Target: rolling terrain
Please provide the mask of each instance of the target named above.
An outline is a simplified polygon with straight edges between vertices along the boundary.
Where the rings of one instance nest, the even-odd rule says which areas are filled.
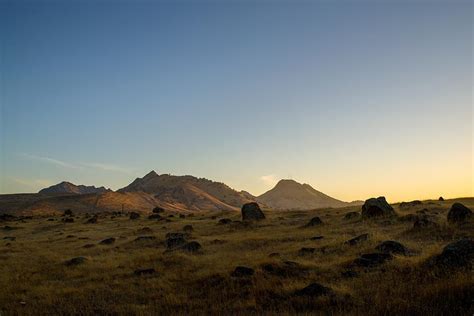
[[[362,218],[360,205],[327,210],[291,211],[264,210],[266,218],[258,221],[242,221],[240,212],[206,211],[184,215],[178,211],[166,210],[151,218],[143,216],[133,219],[127,214],[99,213],[92,223],[89,215],[72,210],[72,214],[3,219],[0,231],[0,312],[5,315],[16,314],[48,315],[53,314],[114,314],[119,315],[142,314],[324,314],[347,315],[469,315],[473,314],[474,280],[470,257],[445,257],[450,260],[440,261],[445,247],[474,237],[473,217],[461,223],[447,222],[448,214],[454,203],[459,202],[469,208],[474,209],[474,198],[440,201],[418,201],[392,205],[394,212],[387,216],[372,218]]]

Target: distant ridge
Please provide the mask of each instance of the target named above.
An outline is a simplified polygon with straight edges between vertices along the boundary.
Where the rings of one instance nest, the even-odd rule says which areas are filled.
[[[142,178],[137,178],[129,185],[117,191],[120,192],[144,192],[150,194],[159,201],[171,204],[184,209],[197,211],[200,210],[238,210],[243,204],[253,200],[252,196],[247,193],[238,192],[232,189],[223,183],[213,181],[188,175],[182,176],[177,176],[166,174],[158,175],[155,171],[151,171]]]
[[[43,189],[39,191],[39,194],[86,194],[99,193],[103,193],[111,191],[111,190],[104,187],[100,187],[80,185],[76,185],[69,182],[64,181],[60,183]]]
[[[274,188],[261,195],[256,198],[258,202],[262,203],[273,209],[304,210],[328,207],[335,208],[349,206],[354,204],[341,201],[316,190],[307,184],[301,184],[293,180],[285,179],[279,181]]]

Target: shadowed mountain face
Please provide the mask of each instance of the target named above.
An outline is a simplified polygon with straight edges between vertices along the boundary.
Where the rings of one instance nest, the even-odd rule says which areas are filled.
[[[39,191],[39,194],[83,194],[102,193],[107,192],[112,190],[102,187],[88,186],[80,185],[76,185],[69,182],[64,181],[60,183],[43,189]]]
[[[183,176],[176,176],[165,174],[159,175],[154,171],[152,171],[142,178],[138,178],[125,188],[118,190],[118,192],[145,192],[154,196],[157,200],[171,204],[184,209],[193,210],[238,210],[243,204],[252,200],[250,195],[240,192],[234,190],[222,183],[209,180],[202,178],[197,178],[189,175]]]
[[[266,205],[271,208],[284,210],[287,209],[295,209],[304,210],[328,207],[332,207],[334,208],[347,206],[351,204],[336,199],[316,190],[307,184],[301,184],[293,180],[280,180],[274,188],[267,192],[257,197],[257,201]]]

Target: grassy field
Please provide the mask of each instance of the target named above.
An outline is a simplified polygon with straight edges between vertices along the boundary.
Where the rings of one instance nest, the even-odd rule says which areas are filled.
[[[267,219],[247,226],[241,223],[217,224],[221,218],[241,219],[240,213],[203,213],[182,218],[171,212],[163,214],[164,220],[152,220],[143,215],[139,219],[131,220],[126,216],[99,215],[97,223],[88,225],[84,214],[75,214],[73,223],[62,223],[63,217],[35,217],[21,221],[3,222],[0,231],[0,315],[101,314],[295,314],[380,315],[473,315],[474,279],[472,270],[461,269],[438,271],[425,264],[433,256],[440,253],[445,245],[465,237],[474,238],[474,224],[472,220],[462,225],[451,225],[446,222],[446,216],[454,200],[442,201],[425,201],[420,205],[404,208],[394,205],[398,217],[364,220],[359,218],[343,219],[348,211],[360,211],[360,207],[307,211],[278,211],[264,210]],[[374,252],[377,245],[386,240],[397,240],[409,249],[408,256],[397,255],[386,263],[370,268],[352,267],[351,263],[361,254]],[[198,241],[202,247],[198,252],[167,251],[165,235],[170,232],[182,232],[185,225],[193,225],[188,241]],[[413,221],[400,219],[404,214],[423,214],[440,225],[435,227],[413,228]],[[297,291],[315,282],[330,288],[330,294],[318,296],[296,295]],[[246,277],[230,276],[237,265],[255,269],[254,275]],[[350,246],[345,241],[365,233],[369,234],[368,240]],[[324,224],[311,227],[303,227],[313,216],[319,216]],[[85,257],[85,261],[77,265],[65,265],[66,261],[79,256]],[[474,210],[474,198],[457,200]],[[153,274],[135,275],[136,269],[155,269]],[[113,244],[101,244],[102,239],[115,238]],[[148,239],[136,240],[140,236],[154,236]],[[303,253],[300,248],[316,248]],[[314,240],[315,235],[324,237]]]

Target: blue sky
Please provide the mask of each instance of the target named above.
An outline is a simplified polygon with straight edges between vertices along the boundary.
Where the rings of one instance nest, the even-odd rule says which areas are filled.
[[[224,182],[235,188],[261,194],[281,178],[293,178],[343,200],[363,199],[376,195],[384,195],[393,200],[473,195],[472,28],[472,5],[470,1],[350,1],[234,1],[230,2],[186,1],[62,1],[5,1],[0,3],[1,77],[1,156],[0,193],[34,192],[45,186],[64,180],[76,183],[102,185],[117,189],[153,169],[159,173],[190,174]]]

